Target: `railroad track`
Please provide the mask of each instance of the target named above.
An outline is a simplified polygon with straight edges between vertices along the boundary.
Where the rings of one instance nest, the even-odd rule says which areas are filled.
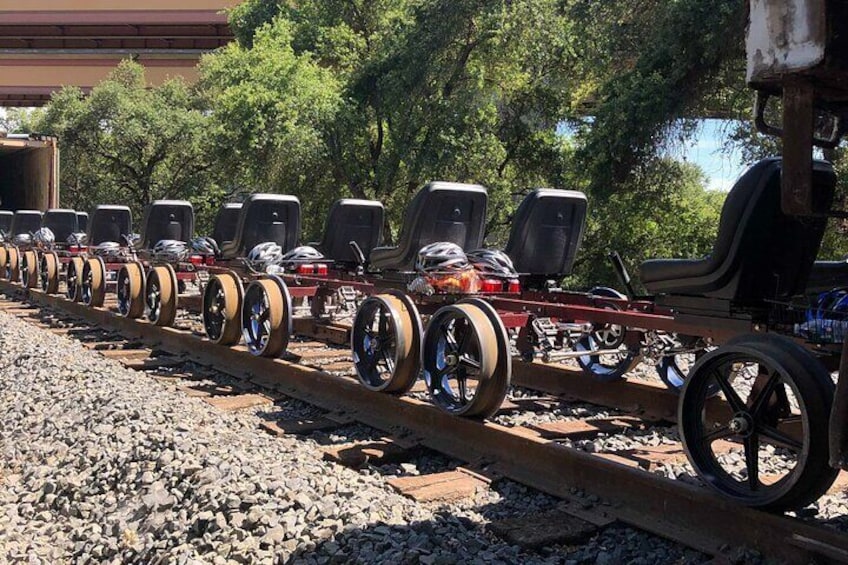
[[[674,456],[674,447],[636,455],[631,462],[622,456],[589,453],[562,445],[562,439],[585,437],[639,424],[640,418],[672,417],[663,394],[650,394],[658,389],[637,383],[600,384],[545,365],[523,366],[516,380],[542,390],[633,411],[640,417],[552,423],[548,426],[512,427],[454,417],[413,395],[402,397],[372,393],[352,379],[308,364],[321,365],[329,358],[321,353],[308,353],[315,345],[307,342],[292,345],[295,354],[284,359],[253,357],[243,346],[218,347],[186,330],[157,327],[145,322],[123,318],[105,308],[94,309],[34,290],[24,296],[19,287],[0,280],[0,292],[8,294],[3,309],[38,322],[41,310],[59,312],[79,325],[78,332],[96,350],[139,370],[175,369],[161,378],[177,378],[186,362],[215,369],[233,377],[233,384],[205,393],[210,403],[222,409],[238,409],[273,400],[281,395],[305,401],[323,411],[323,415],[298,421],[267,422],[261,427],[273,433],[302,433],[357,421],[381,431],[388,438],[377,443],[335,447],[335,457],[341,462],[355,465],[371,459],[400,458],[414,448],[428,448],[467,463],[450,477],[400,478],[392,485],[402,492],[425,500],[434,493],[460,491],[504,476],[562,499],[565,514],[602,528],[617,521],[662,536],[711,555],[727,556],[738,547],[753,548],[767,557],[790,563],[821,561],[848,562],[848,535],[815,523],[738,507],[702,488],[647,472],[643,463]],[[533,405],[545,409],[545,397],[513,402],[506,410]],[[341,349],[333,368],[343,369],[348,355]],[[74,337],[74,325],[56,330]],[[319,330],[342,336],[345,328]],[[46,328],[56,324],[41,321]]]

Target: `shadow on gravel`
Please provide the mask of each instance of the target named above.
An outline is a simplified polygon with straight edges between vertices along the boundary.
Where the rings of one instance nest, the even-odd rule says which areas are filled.
[[[487,525],[480,524],[450,508],[437,511],[433,520],[415,522],[404,525],[392,525],[377,523],[339,533],[331,540],[301,542],[290,557],[283,562],[289,564],[312,563],[378,563],[443,565],[489,563],[546,563],[610,565],[626,564],[639,565],[668,564],[697,564],[710,562],[711,558],[696,551],[683,548],[660,538],[642,533],[623,526],[612,525],[565,544],[536,547],[521,547],[496,536]],[[750,555],[740,556],[742,562],[751,564]]]

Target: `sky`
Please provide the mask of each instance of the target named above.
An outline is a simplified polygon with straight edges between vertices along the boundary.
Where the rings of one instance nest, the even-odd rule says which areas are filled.
[[[703,121],[695,136],[683,147],[672,152],[675,157],[682,158],[699,166],[704,171],[708,178],[708,189],[728,191],[745,168],[738,152],[728,154],[721,150],[724,137],[724,128],[729,127],[727,121],[711,119]]]

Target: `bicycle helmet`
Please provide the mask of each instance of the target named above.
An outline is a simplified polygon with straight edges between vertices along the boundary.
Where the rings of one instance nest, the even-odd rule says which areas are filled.
[[[514,278],[518,276],[512,261],[510,257],[504,252],[499,250],[483,249],[477,249],[467,253],[468,260],[477,272],[485,276],[492,276],[504,278]]]
[[[306,262],[324,259],[323,255],[313,247],[309,246],[299,246],[282,255],[282,262],[287,263]]]
[[[55,236],[52,230],[46,227],[42,227],[35,232],[32,237],[33,242],[45,246],[52,246],[55,242]]]
[[[156,260],[169,263],[175,263],[185,260],[188,254],[188,246],[184,241],[167,239],[158,241],[153,248],[153,255]]]
[[[436,242],[425,246],[419,251],[416,263],[416,268],[419,272],[426,273],[457,271],[465,269],[469,266],[468,258],[460,246],[451,242]]]
[[[17,246],[25,246],[29,245],[32,241],[32,237],[29,233],[19,234],[15,235],[13,239],[13,243]]]
[[[247,257],[247,263],[253,270],[261,272],[268,272],[269,268],[274,267],[278,267],[282,263],[283,255],[281,246],[273,242],[265,242],[257,245],[252,248]]]
[[[119,258],[122,253],[121,247],[118,242],[106,241],[107,242],[102,242],[98,245],[93,247],[90,249],[91,253],[102,258],[107,261]]]
[[[87,241],[87,234],[83,232],[76,233],[71,233],[68,237],[66,241],[67,243],[75,245],[84,245]]]
[[[219,255],[220,251],[218,244],[212,237],[198,237],[191,240],[190,245],[192,250],[198,253]]]

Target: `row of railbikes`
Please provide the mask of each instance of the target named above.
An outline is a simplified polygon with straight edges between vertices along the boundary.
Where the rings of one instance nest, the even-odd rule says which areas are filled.
[[[816,262],[827,219],[786,216],[780,206],[781,159],[766,159],[749,168],[727,195],[713,251],[706,259],[654,259],[641,264],[638,276],[648,295],[637,295],[620,258],[612,255],[624,292],[601,286],[582,291],[561,288],[578,257],[588,208],[585,195],[571,190],[536,189],[516,208],[507,243],[501,250],[484,246],[488,192],[481,186],[434,181],[419,191],[408,207],[396,246],[382,246],[385,211],[380,202],[342,198],[331,206],[321,241],[302,245],[300,201],[289,195],[257,194],[221,207],[211,237],[195,237],[193,207],[186,201],[155,201],[146,208],[139,235],[134,233],[130,209],[114,205],[98,205],[87,219],[72,210],[24,211],[0,215],[0,230],[6,233],[0,256],[5,278],[99,308],[114,293],[119,315],[163,326],[174,325],[181,301],[199,303],[206,337],[222,347],[243,343],[252,354],[274,358],[285,352],[297,320],[350,325],[352,356],[360,383],[376,393],[403,395],[422,377],[434,405],[457,416],[484,419],[495,415],[510,391],[511,374],[525,363],[578,367],[588,379],[610,382],[625,378],[639,365],[652,367],[670,390],[680,393],[678,427],[695,473],[717,491],[743,504],[774,510],[797,509],[819,498],[835,480],[840,461],[831,461],[828,437],[848,308],[845,262]],[[828,162],[815,162],[813,182],[820,199],[832,201],[836,176]]]

